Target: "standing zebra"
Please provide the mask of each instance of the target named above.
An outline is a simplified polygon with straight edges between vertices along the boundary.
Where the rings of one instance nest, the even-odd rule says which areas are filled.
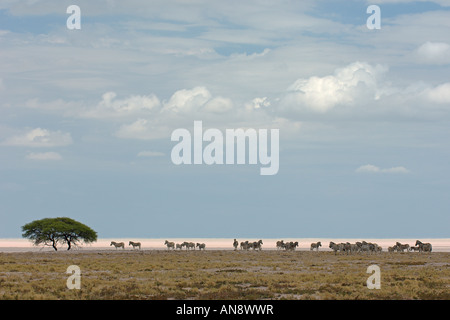
[[[125,246],[123,242],[118,243],[114,241],[113,240],[110,244],[110,246],[113,246],[114,245],[116,249],[122,247],[122,249],[124,249],[124,245]]]
[[[132,245],[133,249],[137,247],[138,247],[139,251],[141,248],[141,244],[142,243],[138,242],[129,241],[129,245]]]
[[[205,250],[205,245],[206,247],[205,243],[196,243],[196,246],[200,249],[198,250],[203,250],[201,249]]]
[[[238,241],[235,239],[234,240],[233,244],[234,250],[235,251],[236,251],[239,245]]]
[[[168,250],[171,248],[174,250],[175,248],[175,244],[174,242],[170,242],[167,240],[166,239],[164,244],[167,246]]]
[[[421,251],[428,252],[432,253],[432,247],[431,243],[422,243],[421,241],[417,240],[416,241],[415,247],[416,246],[420,247],[419,248],[419,252],[423,252]]]
[[[317,250],[315,251],[318,251],[320,246],[322,246],[321,242],[320,241],[316,243],[311,243],[310,250],[311,251],[315,249]]]

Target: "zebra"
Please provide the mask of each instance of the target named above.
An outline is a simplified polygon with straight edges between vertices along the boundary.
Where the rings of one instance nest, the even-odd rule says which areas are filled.
[[[295,242],[290,241],[292,242],[287,242],[285,245],[285,250],[289,250],[294,251],[297,246],[299,245],[297,241]]]
[[[420,251],[420,246],[411,246],[410,249],[410,251]]]
[[[195,250],[195,243],[192,242],[188,242],[187,247],[187,248]]]
[[[134,250],[135,247],[138,247],[139,251],[141,248],[141,244],[142,243],[138,242],[129,241],[129,245],[132,245]]]
[[[201,249],[205,250],[205,245],[206,247],[205,243],[196,243],[196,246],[200,249],[198,250],[203,250]]]
[[[114,245],[116,249],[122,247],[122,249],[124,249],[124,245],[125,246],[123,242],[118,243],[114,241],[113,240],[110,244],[110,246]]]
[[[396,242],[398,252],[399,251],[404,252],[405,248],[408,251],[410,251],[410,245],[408,244],[401,244],[400,242]]]
[[[164,244],[167,246],[168,250],[171,248],[174,250],[175,248],[175,244],[174,242],[170,242],[167,240],[166,239]]]
[[[183,246],[182,244],[177,243],[175,246],[176,249],[180,249],[181,250]]]
[[[285,245],[284,240],[281,240],[276,242],[276,246],[277,250],[283,249]]]
[[[320,241],[316,243],[311,243],[310,250],[311,252],[313,249],[317,249],[315,250],[318,251],[320,246],[322,246],[321,242]]]
[[[262,250],[262,246],[260,246],[264,243],[262,242],[264,241],[260,240],[256,242],[253,242],[253,250],[259,249],[260,252]]]
[[[432,247],[431,243],[424,243],[420,242],[422,241],[416,240],[415,246],[418,246],[419,248],[419,252],[423,252],[421,251],[428,252],[432,252]]]
[[[180,245],[182,246],[186,246],[186,250],[194,249],[195,251],[195,243],[191,242],[184,242]]]
[[[239,246],[239,244],[237,240],[235,238],[233,243],[234,251],[236,251],[238,246]]]
[[[340,250],[340,245],[337,244],[331,241],[330,240],[329,247],[330,248],[334,251],[335,255],[336,255],[338,250]]]

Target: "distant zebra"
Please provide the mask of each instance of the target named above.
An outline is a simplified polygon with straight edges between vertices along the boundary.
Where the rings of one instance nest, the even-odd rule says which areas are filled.
[[[311,243],[310,250],[311,251],[315,249],[317,250],[315,251],[318,251],[320,246],[322,246],[321,242],[320,241],[316,243]]]
[[[164,244],[167,246],[168,250],[171,248],[174,250],[175,248],[175,244],[174,242],[170,242],[167,240],[166,239]]]
[[[183,246],[187,247],[186,248],[186,250],[194,249],[195,251],[195,243],[191,242],[184,242],[180,245]]]
[[[129,245],[132,245],[133,247],[133,249],[137,247],[138,247],[139,251],[141,248],[141,244],[142,243],[138,242],[129,241]]]
[[[261,251],[262,250],[262,246],[260,246],[264,243],[262,242],[264,241],[260,240],[256,242],[253,242],[253,250],[259,249],[257,250]]]
[[[331,241],[329,244],[329,248],[333,250],[336,256],[337,252],[338,251],[340,250],[340,245],[337,244]]]
[[[428,252],[432,253],[432,247],[431,243],[422,243],[421,241],[417,240],[416,241],[415,247],[416,246],[420,247],[419,248],[419,252],[423,252],[421,251]]]
[[[295,249],[299,244],[296,240],[296,242],[291,242],[293,241],[285,243],[285,250],[287,250],[294,251]]]
[[[205,250],[205,245],[206,247],[205,243],[196,243],[196,246],[200,249],[198,250],[203,250],[201,249]]]
[[[180,249],[181,250],[183,246],[184,245],[178,243],[175,245],[176,249]]]
[[[397,251],[400,251],[401,249],[401,252],[404,252],[405,248],[408,251],[410,251],[410,245],[408,244],[401,244],[400,242],[396,242],[397,247]]]
[[[281,240],[276,242],[276,246],[277,250],[283,249],[285,246],[284,240]]]
[[[251,245],[249,242],[250,241],[244,241],[246,242],[241,242],[240,244],[241,250],[249,250]]]
[[[410,251],[420,251],[420,247],[418,246],[411,246],[410,249]]]
[[[114,241],[113,240],[110,244],[110,246],[113,246],[114,245],[116,249],[122,247],[122,249],[124,249],[124,245],[125,246],[123,242],[118,243]]]
[[[235,239],[234,240],[233,244],[234,250],[235,251],[236,251],[239,245],[238,241]]]

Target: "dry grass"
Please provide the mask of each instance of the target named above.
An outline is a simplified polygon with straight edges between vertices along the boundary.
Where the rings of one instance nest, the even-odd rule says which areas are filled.
[[[160,250],[130,251],[99,251],[0,253],[0,299],[186,299],[213,299],[217,300],[236,299],[436,299],[450,300],[450,253],[403,253],[347,256],[335,255],[331,252],[279,252],[275,251],[247,252],[238,251],[170,252]],[[366,272],[368,266],[374,264],[381,267],[381,290],[369,290],[365,284],[369,276]],[[78,265],[81,269],[81,290],[69,290],[66,286],[68,265]]]

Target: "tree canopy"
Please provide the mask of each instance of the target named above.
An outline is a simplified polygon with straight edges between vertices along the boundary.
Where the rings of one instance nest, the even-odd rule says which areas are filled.
[[[59,217],[55,218],[47,218],[36,220],[22,226],[22,237],[27,238],[33,241],[35,245],[51,245],[57,252],[57,244],[59,243],[68,245],[67,250],[70,250],[73,245],[77,245],[81,243],[91,243],[97,241],[97,233],[89,227],[77,221],[67,217]]]

